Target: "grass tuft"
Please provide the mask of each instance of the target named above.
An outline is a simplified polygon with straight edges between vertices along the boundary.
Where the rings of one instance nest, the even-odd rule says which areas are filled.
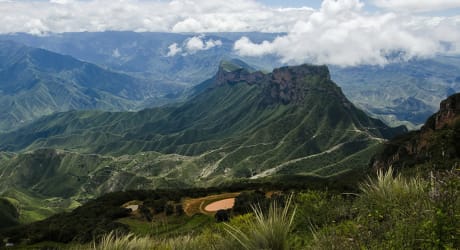
[[[280,206],[279,202],[273,201],[270,205],[267,213],[264,212],[260,205],[253,205],[252,208],[254,215],[254,219],[249,221],[248,230],[244,230],[238,227],[227,224],[225,229],[239,244],[244,249],[250,250],[259,249],[265,249],[280,250],[289,249],[289,234],[293,226],[296,211],[296,207],[292,207],[292,195],[286,199],[284,207]]]

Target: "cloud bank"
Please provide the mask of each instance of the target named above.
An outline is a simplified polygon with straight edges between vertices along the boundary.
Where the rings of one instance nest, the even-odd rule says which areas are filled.
[[[174,0],[170,1],[136,0],[41,0],[6,1],[0,1],[0,33],[24,32],[38,34],[69,32],[119,30],[144,31],[183,32],[228,32],[247,31],[280,32],[288,30],[295,22],[312,12],[312,8],[271,8],[263,5],[254,0],[235,0],[231,1],[223,0],[204,1],[200,0]]]
[[[460,8],[460,0],[374,0],[374,4],[379,7],[387,9],[394,10],[413,12],[429,12],[433,11],[446,10],[454,8]]]
[[[146,32],[188,32],[201,34],[209,32],[280,32],[288,34],[269,41],[254,43],[244,36],[234,44],[234,51],[245,56],[260,56],[270,54],[276,55],[285,63],[301,63],[305,62],[331,64],[346,66],[364,64],[373,64],[382,65],[394,60],[407,60],[414,57],[425,57],[443,53],[460,53],[460,14],[456,16],[434,16],[424,15],[424,11],[447,10],[460,7],[460,0],[367,0],[366,4],[372,3],[380,9],[374,12],[366,11],[363,0],[324,0],[320,9],[313,9],[308,7],[292,8],[278,8],[266,6],[255,0],[214,0],[210,1],[194,0],[25,0],[18,1],[8,0],[0,0],[0,33],[24,32],[39,35],[50,33],[116,30]],[[206,39],[202,36],[195,36],[180,44],[170,44],[167,56],[188,55],[223,45],[220,41]]]
[[[179,43],[174,43],[168,46],[169,51],[168,52],[166,56],[169,57],[179,54],[184,55],[182,56],[194,54],[199,51],[203,51],[208,50],[215,47],[219,47],[223,45],[221,40],[207,39],[207,41],[205,35],[201,35],[199,36],[194,36],[185,40],[182,45],[177,44]]]
[[[270,54],[278,55],[284,63],[297,63],[310,62],[322,64],[330,64],[344,66],[352,66],[364,64],[383,65],[393,61],[408,60],[415,57],[427,57],[442,53],[460,53],[460,17],[421,17],[399,14],[392,12],[371,14],[363,11],[363,3],[358,0],[324,0],[320,9],[311,14],[307,19],[297,21],[289,31],[287,35],[278,37],[273,41],[267,41],[257,44],[244,37],[240,39],[234,44],[234,49],[242,56],[260,56]]]

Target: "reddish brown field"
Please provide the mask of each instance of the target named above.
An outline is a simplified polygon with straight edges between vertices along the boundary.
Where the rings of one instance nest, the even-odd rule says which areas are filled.
[[[184,210],[187,215],[192,216],[192,215],[200,213],[210,215],[214,214],[218,209],[214,211],[209,210],[208,211],[207,206],[215,202],[218,202],[224,200],[233,199],[233,203],[234,202],[234,198],[238,196],[240,193],[226,193],[224,194],[212,195],[205,197],[190,199],[185,199],[182,204]]]
[[[206,206],[204,210],[208,212],[215,212],[219,210],[225,210],[233,208],[233,207],[235,203],[235,198],[228,198],[226,199],[225,199],[213,202]]]

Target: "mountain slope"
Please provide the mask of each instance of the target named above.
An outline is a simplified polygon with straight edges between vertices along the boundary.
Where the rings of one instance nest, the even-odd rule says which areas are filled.
[[[44,50],[27,47],[13,42],[0,41],[0,130],[8,130],[33,120],[39,117],[57,112],[78,109],[125,110],[133,109],[149,96],[152,89],[144,83],[130,76],[106,70],[92,64],[81,62],[71,57],[58,54]]]
[[[326,67],[305,65],[296,67],[286,67],[274,70],[270,75],[259,72],[252,73],[242,68],[230,72],[221,67],[209,89],[179,107],[149,109],[136,113],[115,113],[86,111],[61,113],[44,118],[17,131],[0,136],[0,149],[9,151],[30,150],[41,148],[58,148],[86,153],[121,154],[132,154],[144,151],[154,151],[192,156],[196,156],[212,150],[234,154],[241,161],[246,159],[249,166],[258,165],[260,169],[278,165],[287,161],[333,149],[336,146],[352,142],[365,142],[374,141],[393,135],[395,131],[357,109],[345,98],[340,89],[329,79],[329,72]],[[253,154],[262,154],[257,157],[247,155],[248,151],[242,148],[252,148],[256,150]]]
[[[19,211],[17,211],[17,209],[8,199],[0,198],[0,229],[1,229],[17,225],[19,224],[18,218],[19,216]]]
[[[445,100],[441,102],[439,111],[430,117],[425,124],[420,130],[396,138],[386,143],[384,149],[377,155],[373,161],[374,168],[387,168],[391,166],[400,171],[417,167],[426,170],[433,170],[459,168],[460,160],[460,124],[460,92],[449,97]]]
[[[138,112],[72,111],[50,115],[10,133],[0,134],[0,149],[17,152],[5,155],[0,161],[0,192],[5,196],[34,207],[39,207],[40,202],[32,199],[39,196],[41,201],[52,199],[56,205],[51,209],[57,210],[83,202],[96,195],[119,190],[134,189],[203,187],[242,182],[252,179],[263,181],[294,180],[312,176],[319,178],[339,177],[344,174],[367,166],[371,156],[383,140],[405,131],[401,128],[390,128],[380,121],[369,117],[345,98],[339,87],[331,81],[327,67],[306,65],[275,69],[272,73],[266,74],[226,63],[220,67],[215,77],[207,82],[207,87],[190,100],[180,105],[149,109]],[[41,211],[40,219],[50,211]]]

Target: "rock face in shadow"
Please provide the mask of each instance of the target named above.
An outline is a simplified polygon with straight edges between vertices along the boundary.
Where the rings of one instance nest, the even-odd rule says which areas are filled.
[[[443,128],[446,126],[451,126],[456,120],[460,115],[460,92],[451,96],[445,100],[441,102],[440,106],[440,110],[436,114],[429,118],[422,130],[438,130]]]

